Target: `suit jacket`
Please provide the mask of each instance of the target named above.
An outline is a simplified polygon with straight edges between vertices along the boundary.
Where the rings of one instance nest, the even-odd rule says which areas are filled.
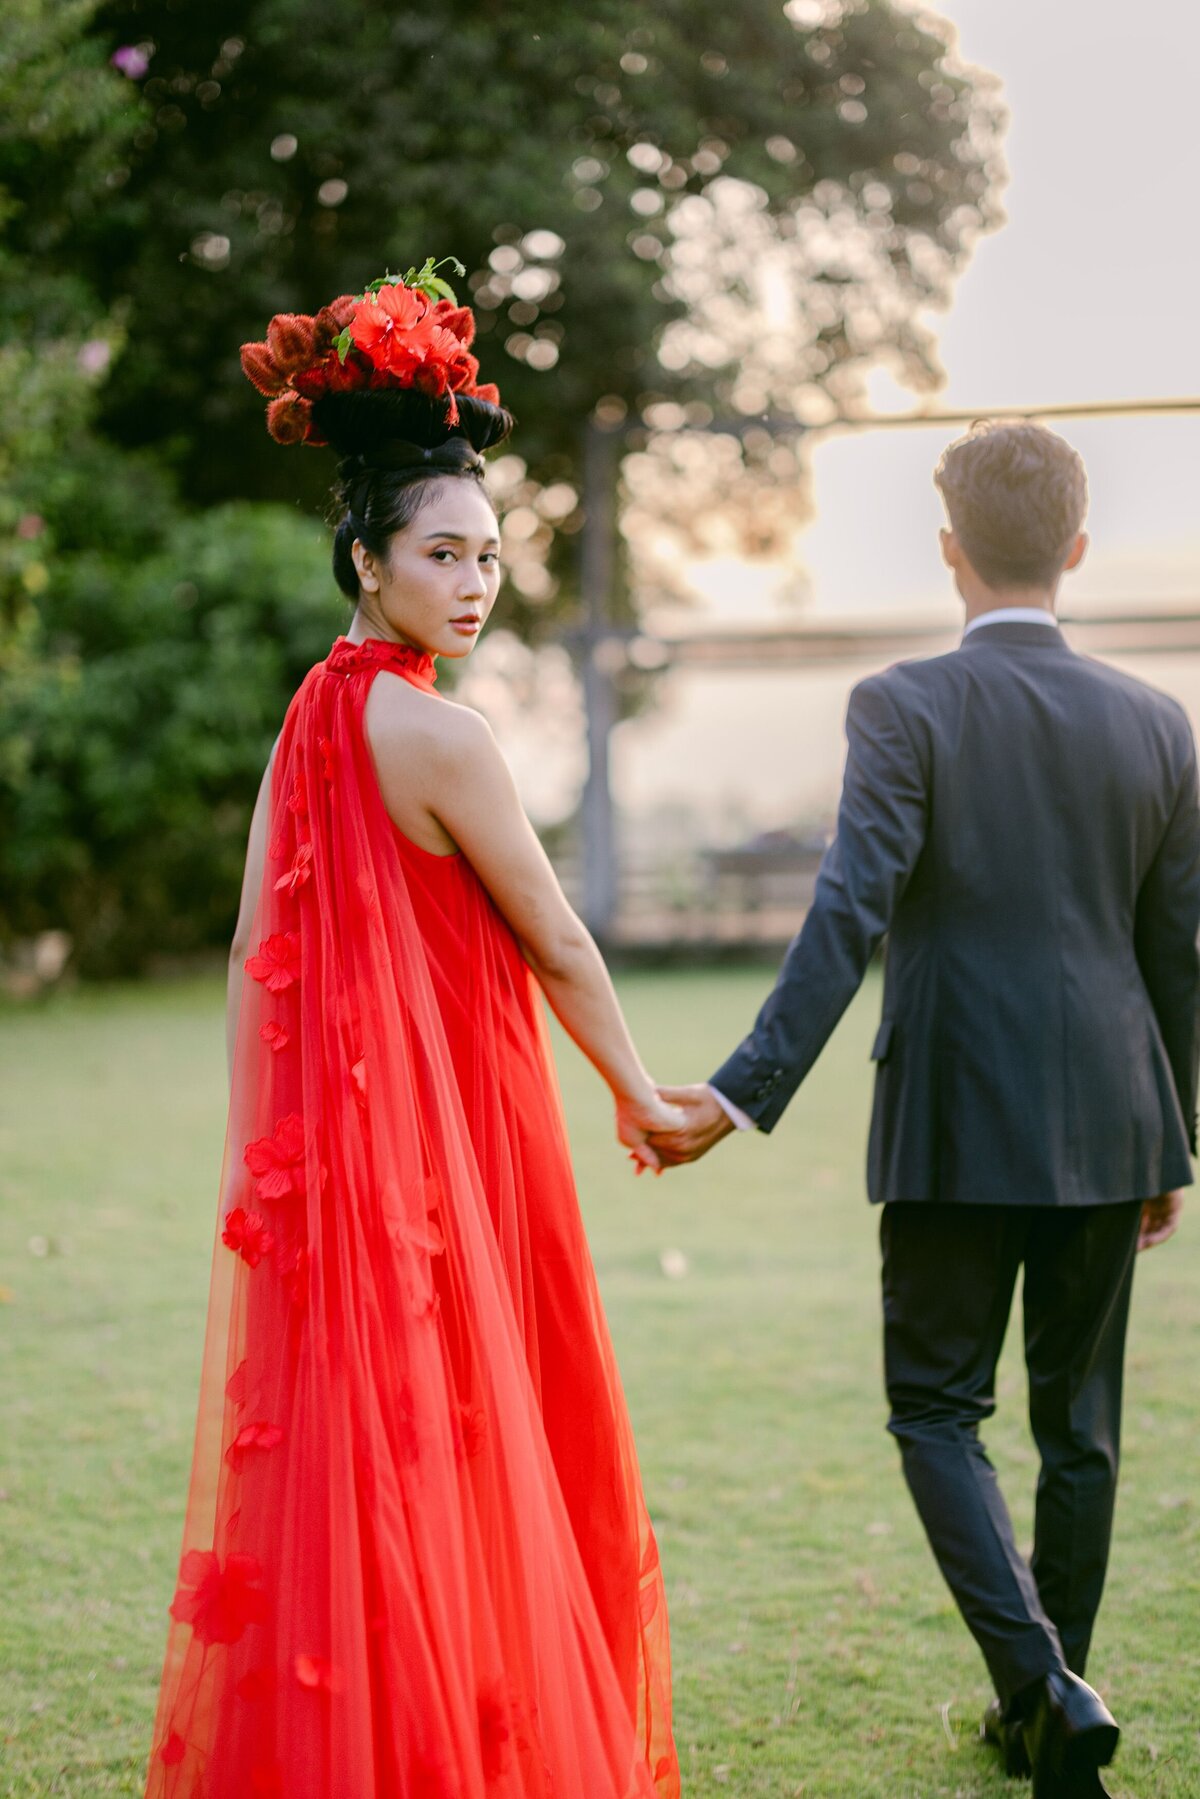
[[[1195,747],[1186,714],[1168,696],[1071,650],[1058,628],[1013,622],[977,627],[952,654],[897,666],[856,686],[847,711],[848,756],[836,837],[821,866],[812,907],[751,1032],[711,1083],[770,1131],[841,1017],[885,932],[889,934],[868,1167],[871,1200],[1079,1205],[1147,1198],[1191,1181],[1189,1146],[1195,1152],[1200,980],[1200,810]]]

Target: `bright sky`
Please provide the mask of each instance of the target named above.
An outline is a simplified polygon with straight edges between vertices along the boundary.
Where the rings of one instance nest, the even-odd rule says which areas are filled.
[[[1200,248],[1194,224],[1200,192],[1200,162],[1188,84],[1200,60],[1200,7],[1186,0],[1137,9],[1101,0],[945,0],[935,9],[959,27],[961,56],[998,74],[1008,103],[1006,225],[982,241],[936,329],[949,382],[934,404],[983,410],[1083,400],[1200,395]],[[629,812],[700,794],[746,807],[749,822],[781,823],[833,806],[841,766],[840,718],[855,670],[809,676],[669,676],[657,713],[620,729],[614,755],[617,798]],[[953,596],[937,558],[936,531],[943,517],[929,474],[950,432],[926,427],[827,440],[814,454],[816,519],[797,545],[811,582],[805,616],[907,610],[956,616]],[[1067,604],[1200,598],[1200,414],[1188,418],[1062,423],[1089,465],[1092,555],[1065,595]],[[716,621],[771,615],[770,574],[727,566],[701,577]],[[1200,710],[1200,673],[1194,658],[1129,664]],[[882,375],[872,382],[872,401],[879,410],[909,410],[915,401]]]

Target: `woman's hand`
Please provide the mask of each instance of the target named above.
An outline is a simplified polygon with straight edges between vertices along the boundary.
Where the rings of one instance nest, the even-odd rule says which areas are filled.
[[[616,1104],[616,1123],[618,1140],[628,1149],[638,1175],[645,1167],[661,1173],[661,1161],[647,1139],[654,1132],[672,1132],[680,1129],[685,1122],[683,1112],[652,1093],[641,1099],[618,1098]]]

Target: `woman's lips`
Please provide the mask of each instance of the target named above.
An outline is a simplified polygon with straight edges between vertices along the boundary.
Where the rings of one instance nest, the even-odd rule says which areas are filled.
[[[463,635],[474,635],[480,630],[482,621],[474,617],[467,616],[450,621],[452,628]]]

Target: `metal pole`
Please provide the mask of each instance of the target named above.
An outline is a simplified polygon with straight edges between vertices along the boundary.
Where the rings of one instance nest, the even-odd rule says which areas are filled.
[[[618,716],[612,664],[611,601],[615,571],[617,444],[622,433],[589,420],[585,428],[583,467],[584,524],[581,547],[581,586],[585,617],[581,643],[580,663],[586,713],[589,762],[581,809],[583,868],[582,912],[590,931],[602,941],[610,934],[618,906],[619,885],[613,812],[609,775],[609,741]]]

